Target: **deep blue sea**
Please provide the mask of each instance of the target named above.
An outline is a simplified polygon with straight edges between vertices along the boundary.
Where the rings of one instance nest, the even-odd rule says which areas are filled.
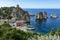
[[[33,31],[33,32],[45,34],[51,31],[52,27],[53,28],[57,31],[57,28],[60,27],[60,9],[24,9],[24,10],[29,12],[30,13],[35,15],[35,16],[31,16],[30,19],[30,25],[34,27],[36,29],[31,31]],[[45,10],[47,13],[48,19],[45,21],[40,22],[36,22],[35,18],[36,20],[36,15],[40,12],[44,12]],[[54,14],[58,15],[58,18],[56,19],[51,19],[50,16],[53,12]]]

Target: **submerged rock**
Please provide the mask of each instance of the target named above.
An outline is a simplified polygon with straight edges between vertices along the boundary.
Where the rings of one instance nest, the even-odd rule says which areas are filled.
[[[31,16],[35,16],[35,15],[31,13],[32,14],[28,14]]]

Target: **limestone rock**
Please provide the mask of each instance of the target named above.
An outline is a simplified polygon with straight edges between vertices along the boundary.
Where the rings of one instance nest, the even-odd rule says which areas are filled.
[[[30,17],[27,11],[25,11],[21,8],[20,8],[18,4],[17,7],[13,8],[12,15],[13,18],[14,16],[17,20],[21,20],[30,21]]]
[[[43,15],[43,19],[47,19],[47,12],[44,12]]]
[[[42,13],[44,12],[39,12],[37,16],[36,15],[36,20],[43,20],[47,19],[47,12]]]
[[[41,12],[40,11],[36,17],[37,20],[39,20],[43,18],[43,13]]]

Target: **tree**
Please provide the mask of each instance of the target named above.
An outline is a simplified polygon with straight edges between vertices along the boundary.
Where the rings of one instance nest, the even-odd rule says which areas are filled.
[[[55,29],[54,31],[53,27],[50,33],[52,36],[55,34]]]
[[[13,17],[11,16],[7,16],[7,19],[11,19]]]
[[[60,37],[60,26],[57,31],[57,33]]]

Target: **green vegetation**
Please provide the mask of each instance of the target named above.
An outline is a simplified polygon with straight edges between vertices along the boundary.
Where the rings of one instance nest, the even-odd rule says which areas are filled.
[[[60,26],[57,31],[57,35],[59,35],[60,37]]]
[[[29,37],[31,39],[33,37],[39,34],[36,33],[25,32],[23,31],[15,28],[11,28],[11,26],[9,24],[5,23],[1,25],[0,26],[0,40],[27,40]]]
[[[14,8],[16,7],[3,7],[1,8],[0,9],[0,15],[3,16],[3,19],[11,19],[12,18],[11,14],[13,9]]]
[[[0,15],[2,19],[11,19],[12,18],[13,10],[15,9],[17,11],[15,13],[18,20],[23,19],[28,21],[28,19],[30,20],[30,17],[27,11],[24,11],[22,8],[17,8],[17,7],[2,7],[0,8]],[[18,13],[17,15],[16,13]],[[20,12],[22,12],[20,13]],[[16,8],[16,9],[15,8]],[[18,9],[18,10],[17,10]],[[18,16],[17,16],[18,15]]]
[[[50,33],[52,36],[55,34],[55,29],[54,31],[53,27]]]
[[[14,28],[10,28],[12,27],[7,23],[3,23],[5,24],[0,25],[0,40],[26,40],[31,39],[32,40],[32,38],[36,38],[34,39],[38,40],[38,36],[41,37],[39,36],[43,36],[45,35],[37,34],[37,33],[25,32],[19,29]],[[53,28],[50,33],[47,33],[49,34],[44,36],[47,36],[51,35],[54,36],[56,34],[60,36],[60,28],[58,28],[57,33]]]

